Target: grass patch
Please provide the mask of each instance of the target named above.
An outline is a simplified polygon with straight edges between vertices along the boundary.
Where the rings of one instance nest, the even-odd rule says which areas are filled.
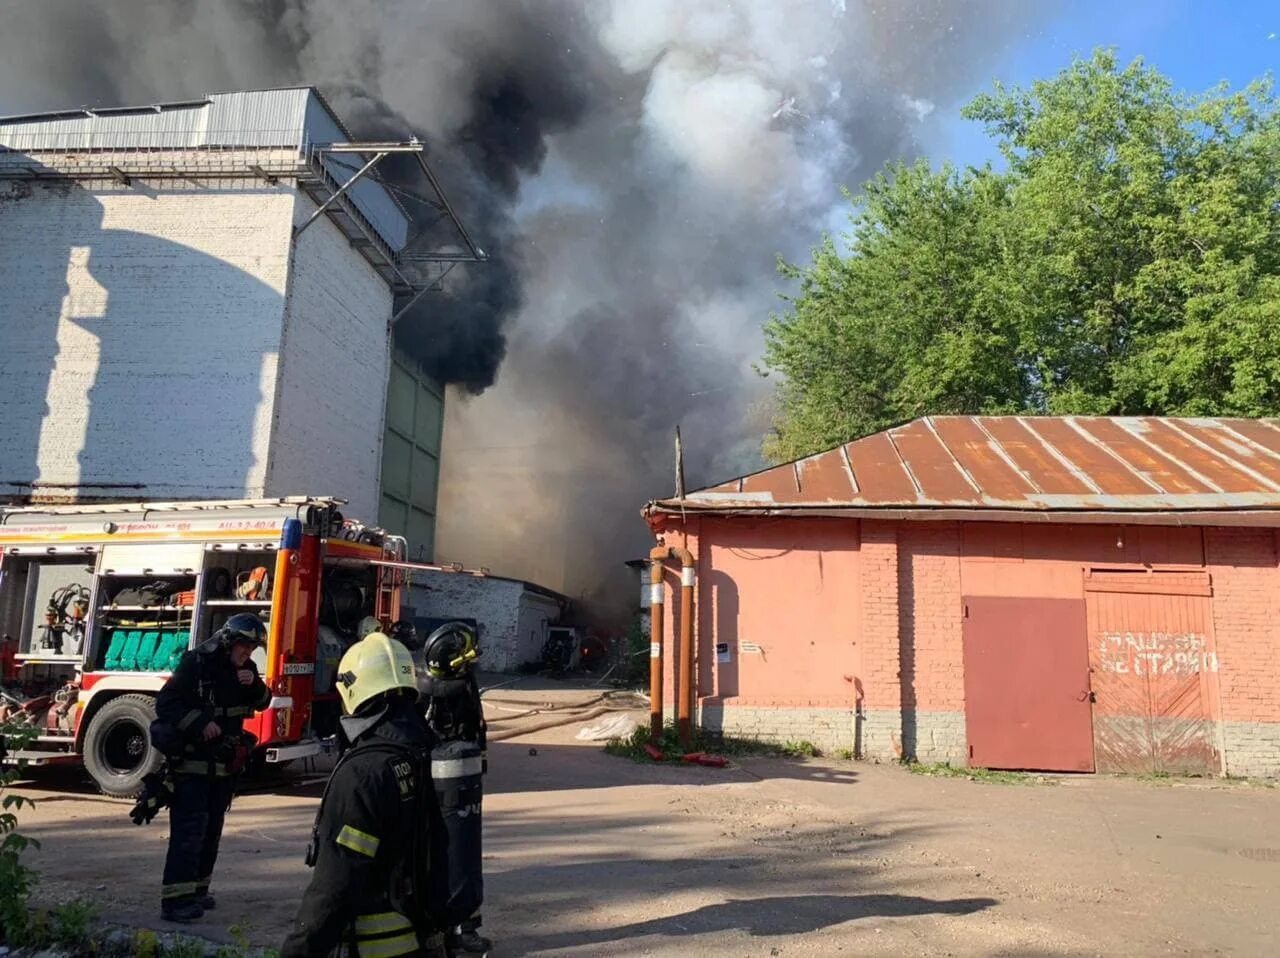
[[[1244,776],[1237,776],[1227,775],[1223,780],[1230,784],[1256,788],[1273,789],[1280,787],[1280,780],[1259,778]]]
[[[205,958],[207,950],[206,943],[199,939],[183,935],[177,935],[166,945],[162,947],[161,955],[165,958]]]
[[[86,949],[90,944],[98,913],[96,906],[82,899],[76,899],[55,907],[51,914],[51,938],[57,943],[77,951]]]
[[[1010,785],[1049,785],[1056,784],[1056,780],[1037,773],[993,770],[980,768],[954,767],[947,763],[931,763],[905,762],[906,766],[911,773],[925,776],[963,779],[976,782]]]
[[[136,929],[133,934],[132,945],[133,951],[136,958],[161,958],[162,948],[158,935],[153,931],[146,929]]]
[[[1155,771],[1153,772],[1129,776],[1125,776],[1137,781],[1141,781],[1151,784],[1168,786],[1173,784],[1179,779],[1189,780],[1192,778],[1199,778],[1202,776],[1176,776],[1166,771]]]
[[[821,752],[813,743],[803,740],[783,743],[702,732],[696,732],[694,738],[694,744],[688,751],[702,751],[734,758],[763,757],[807,758],[820,756]],[[607,754],[643,762],[653,761],[644,748],[650,741],[649,728],[639,727],[628,738],[610,740],[604,747]],[[677,730],[674,725],[667,725],[657,745],[666,761],[678,761],[686,751],[679,746]]]
[[[1138,775],[1118,776],[1150,784],[1166,786],[1202,784],[1207,787],[1236,786],[1269,789],[1276,788],[1279,783],[1275,780],[1242,776],[1223,776],[1189,773],[1176,773],[1165,771],[1157,771]]]

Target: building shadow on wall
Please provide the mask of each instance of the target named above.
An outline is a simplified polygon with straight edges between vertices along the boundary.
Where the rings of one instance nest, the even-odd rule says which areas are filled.
[[[897,573],[898,577],[899,669],[901,704],[901,741],[900,756],[902,760],[912,762],[917,759],[918,734],[917,712],[918,700],[916,684],[916,656],[915,577],[911,561],[913,556],[899,545]]]
[[[0,498],[133,499],[177,494],[208,497],[239,496],[262,481],[265,464],[254,459],[254,430],[262,404],[271,400],[262,387],[263,362],[278,350],[279,330],[270,349],[266,330],[256,343],[239,338],[231,321],[245,312],[283,311],[282,293],[229,262],[161,237],[106,226],[102,197],[147,191],[153,197],[181,194],[194,197],[219,191],[188,187],[155,193],[138,183],[89,189],[67,180],[0,182],[0,328],[5,346],[0,362],[7,395],[0,403]]]
[[[725,572],[712,570],[707,577],[711,598],[710,613],[713,618],[702,621],[703,635],[708,638],[703,644],[699,664],[699,688],[721,700],[739,695],[739,633],[740,597],[736,581]]]

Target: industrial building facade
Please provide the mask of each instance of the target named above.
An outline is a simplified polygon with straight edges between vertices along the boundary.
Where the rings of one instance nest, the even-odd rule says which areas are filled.
[[[421,368],[421,364],[399,349],[393,349],[387,395],[386,419],[381,466],[381,499],[378,517],[379,526],[404,534],[410,544],[410,559],[429,563],[434,555],[436,512],[443,432],[445,393],[443,387]]]
[[[648,507],[649,526],[670,544],[687,542],[696,556],[697,712],[704,726],[749,735],[810,742],[880,760],[910,758],[992,768],[1251,775],[1280,775],[1280,426],[1271,421],[1021,417],[934,417],[879,433],[816,456]],[[679,636],[678,610],[668,603],[666,636]],[[668,637],[663,658],[675,663],[675,642]]]
[[[415,395],[405,415],[402,379],[421,380],[407,359],[392,365],[391,324],[396,297],[414,294],[401,263],[411,219],[392,193],[367,175],[347,184],[373,153],[361,150],[315,90],[303,88],[211,95],[201,100],[131,109],[77,111],[0,119],[0,314],[6,347],[0,357],[0,497],[44,500],[254,498],[322,492],[347,498],[351,516],[432,542],[440,412],[417,417]],[[384,480],[384,429],[398,441],[434,454],[393,458],[394,477]],[[399,392],[388,413],[388,388]]]

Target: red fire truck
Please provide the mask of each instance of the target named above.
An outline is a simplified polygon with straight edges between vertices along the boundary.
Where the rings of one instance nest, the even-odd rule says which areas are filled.
[[[258,738],[261,760],[275,764],[316,754],[336,729],[340,710],[334,684],[337,661],[354,640],[360,619],[373,614],[387,626],[398,616],[407,567],[405,540],[343,517],[341,499],[298,497],[267,500],[20,507],[0,511],[0,719],[27,726],[32,741],[4,758],[36,765],[82,761],[102,791],[111,796],[133,796],[160,758],[148,741],[156,694],[183,652],[208,639],[232,613],[252,610],[268,624],[268,643],[254,655],[272,695],[269,707],[245,725]]]

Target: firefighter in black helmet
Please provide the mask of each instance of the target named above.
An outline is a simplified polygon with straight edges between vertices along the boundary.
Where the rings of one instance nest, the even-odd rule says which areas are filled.
[[[345,943],[345,954],[365,958],[443,955],[428,870],[433,866],[432,837],[440,827],[430,782],[431,736],[413,704],[418,695],[413,662],[408,650],[376,631],[350,647],[338,666],[337,687],[345,710],[340,733],[350,744],[329,778],[314,825],[306,862],[315,869],[281,953],[281,958],[307,958],[328,954]]]
[[[400,620],[394,623],[389,634],[391,638],[397,640],[412,653],[417,653],[422,649],[423,643],[412,620]]]
[[[420,680],[424,716],[439,742],[432,754],[432,773],[447,839],[446,868],[436,871],[436,894],[443,904],[451,949],[484,954],[493,945],[479,933],[483,895],[481,816],[486,747],[486,725],[473,663],[479,655],[475,630],[465,623],[451,622],[431,632],[422,647],[427,675]]]
[[[170,838],[163,876],[161,908],[165,921],[194,922],[215,905],[209,889],[226,813],[232,798],[235,780],[257,741],[243,731],[243,721],[267,706],[271,697],[250,656],[265,641],[266,627],[255,614],[234,614],[208,641],[185,653],[156,698],[157,721],[152,729],[152,741],[167,757],[172,773],[173,791],[170,806]]]

